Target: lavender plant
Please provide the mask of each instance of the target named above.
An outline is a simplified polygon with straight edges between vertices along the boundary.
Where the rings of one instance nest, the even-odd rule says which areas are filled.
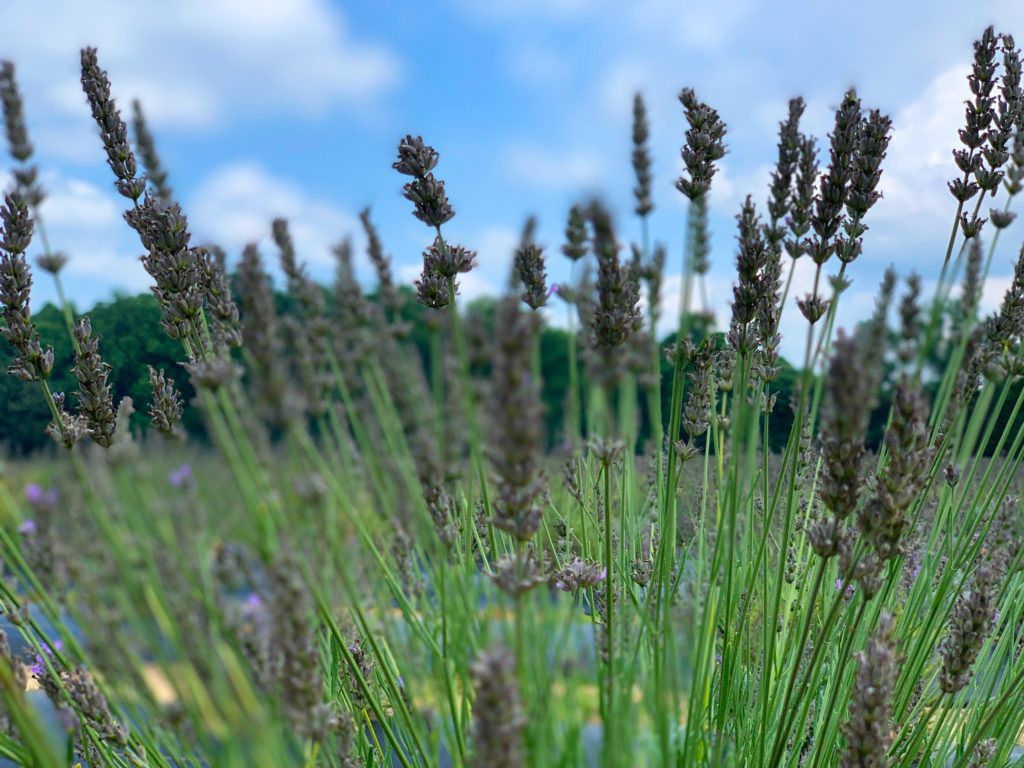
[[[640,241],[622,256],[628,230],[598,201],[571,207],[560,251],[571,261],[568,278],[551,287],[536,226],[527,226],[514,258],[515,285],[502,300],[460,308],[457,281],[475,266],[475,252],[445,239],[454,210],[437,171],[440,154],[417,136],[402,138],[393,168],[409,178],[402,191],[431,233],[416,287],[397,286],[383,240],[366,209],[360,217],[377,286],[369,295],[358,282],[352,239],[339,240],[333,287],[321,288],[283,218],[267,223],[285,276],[281,297],[256,244],[246,246],[231,276],[214,248],[195,246],[137,104],[134,130],[143,176],[95,48],[82,50],[82,83],[117,190],[128,201],[125,221],[139,236],[164,332],[177,343],[195,395],[177,391],[168,365],[126,373],[149,380],[151,427],[174,441],[139,437],[89,319],[71,322],[78,398],[49,388],[62,366],[30,310],[32,250],[54,275],[62,266],[47,244],[34,242],[40,193],[12,65],[0,67],[0,88],[17,187],[0,208],[0,300],[13,374],[47,405],[60,455],[27,467],[52,481],[20,493],[0,474],[0,612],[0,756],[20,764],[400,766],[965,766],[1016,764],[1024,716],[1024,553],[1018,487],[1024,449],[1021,341],[1024,334],[1024,250],[998,312],[984,317],[981,302],[998,242],[1013,237],[1024,150],[1020,55],[1012,38],[988,28],[976,45],[955,169],[952,233],[936,287],[910,274],[894,328],[888,322],[898,279],[887,271],[871,318],[855,329],[835,328],[845,290],[871,240],[867,222],[879,196],[893,123],[851,90],[842,95],[820,174],[816,138],[802,132],[803,99],[789,101],[765,198],[751,191],[738,212],[731,314],[721,332],[707,332],[691,296],[712,265],[729,259],[710,238],[718,164],[726,155],[726,124],[691,88],[681,91],[686,245],[674,342],[657,341],[667,255],[648,233],[657,192],[645,102],[635,97],[631,146]],[[786,312],[807,336],[801,370],[779,355]],[[563,435],[547,434],[549,387],[564,377]],[[791,298],[793,265],[806,256],[815,266],[811,292]],[[544,326],[556,296],[566,302],[570,332]],[[181,420],[194,408],[205,437],[186,436]],[[551,338],[565,341],[564,371],[552,370]],[[42,718],[37,700],[46,700],[60,724]],[[426,366],[415,339],[430,337]]]

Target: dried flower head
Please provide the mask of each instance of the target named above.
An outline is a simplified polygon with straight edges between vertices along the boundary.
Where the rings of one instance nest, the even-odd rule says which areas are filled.
[[[33,225],[26,204],[19,195],[7,195],[0,214],[0,302],[4,324],[0,332],[16,352],[8,371],[22,381],[42,381],[50,375],[54,362],[52,347],[42,348],[30,311],[30,295],[32,279],[24,254],[31,240]]]
[[[378,293],[386,314],[394,320],[401,308],[401,299],[395,288],[391,268],[391,261],[386,253],[378,231],[371,218],[370,209],[366,208],[360,212],[359,217],[367,239],[367,254],[375,270],[378,280]]]
[[[183,404],[182,399],[172,381],[166,378],[164,372],[148,366],[149,378],[152,393],[149,414],[153,424],[164,436],[178,438],[183,434],[180,425],[183,410]]]
[[[712,179],[716,171],[715,162],[725,156],[724,136],[726,131],[726,126],[714,109],[698,100],[693,90],[685,87],[680,93],[679,99],[684,108],[689,127],[686,133],[686,142],[681,152],[683,161],[690,178],[682,177],[676,183],[678,190],[691,200],[704,196],[710,189]]]
[[[459,274],[465,274],[472,270],[476,263],[476,253],[460,245],[447,243],[437,236],[433,243],[426,250],[423,255],[425,271],[437,274],[446,279],[453,279]]]
[[[29,139],[23,111],[23,102],[17,84],[14,64],[3,60],[0,64],[0,101],[2,105],[5,130],[9,152],[17,164],[12,170],[15,183],[15,189],[31,208],[37,208],[43,201],[45,194],[38,182],[38,168],[30,162],[34,149]]]
[[[592,318],[592,328],[597,346],[609,348],[621,345],[640,328],[642,321],[639,309],[639,284],[636,275],[629,269],[623,266],[619,258],[619,246],[616,241],[610,214],[603,206],[595,202],[590,207],[590,217],[594,234],[594,248],[598,261],[598,303]]]
[[[212,332],[219,346],[230,347],[240,346],[242,342],[239,311],[233,297],[231,287],[223,261],[225,255],[213,246],[199,249],[204,271],[203,277],[206,290],[206,305],[212,321]]]
[[[142,257],[143,266],[156,282],[151,289],[159,304],[163,315],[161,324],[167,334],[174,339],[192,339],[195,346],[192,354],[198,354],[205,344],[200,332],[203,310],[207,296],[207,272],[203,250],[191,247],[187,220],[177,203],[167,203],[152,195],[147,195],[143,203],[129,210],[124,218],[138,234],[147,254]]]
[[[801,135],[799,131],[799,121],[805,109],[805,104],[803,98],[797,97],[789,101],[787,118],[779,126],[778,156],[775,169],[772,171],[768,207],[771,222],[766,228],[766,235],[769,241],[775,244],[779,243],[784,235],[782,225],[789,212],[793,193],[793,179],[801,154]]]
[[[805,239],[810,230],[815,191],[818,175],[816,141],[814,137],[801,135],[799,139],[799,158],[795,172],[794,185],[789,207],[790,215],[785,220],[790,234],[785,240],[786,251],[794,260],[807,251]]]
[[[869,640],[866,649],[855,656],[858,666],[850,703],[850,717],[843,729],[847,745],[840,763],[843,768],[884,768],[889,765],[888,751],[893,739],[891,701],[899,671],[897,654],[893,637],[893,619],[884,612],[879,619],[878,628]]]
[[[546,284],[546,275],[544,258],[542,248],[532,243],[519,248],[515,255],[515,267],[524,288],[520,298],[535,310],[545,305],[549,294]]]
[[[934,454],[928,427],[928,403],[918,381],[905,376],[898,384],[893,400],[891,425],[884,438],[889,462],[881,471],[872,497],[858,512],[858,522],[862,534],[875,550],[882,561],[902,555],[902,538],[907,523],[906,512],[921,492],[928,478],[928,468]]]
[[[270,571],[270,611],[282,660],[278,682],[285,718],[293,730],[302,737],[322,741],[330,724],[330,712],[323,700],[323,674],[320,668],[316,631],[311,619],[311,602],[297,562],[290,549],[285,548],[278,556]]]
[[[62,252],[54,252],[39,255],[36,259],[36,263],[39,268],[48,273],[53,275],[57,275],[62,271],[68,260],[67,255]]]
[[[473,666],[473,674],[476,684],[476,691],[473,705],[474,725],[474,754],[472,765],[476,768],[520,768],[526,764],[523,738],[526,722],[521,709],[514,656],[504,648],[496,647],[483,654]]]
[[[31,159],[34,149],[29,139],[24,119],[22,98],[17,85],[15,67],[11,61],[1,61],[0,66],[0,99],[2,103],[5,129],[9,150],[12,157],[22,163]]]
[[[959,131],[960,140],[965,148],[953,150],[954,161],[963,176],[948,183],[951,194],[962,205],[974,197],[982,187],[992,188],[992,181],[998,187],[998,180],[992,177],[989,169],[985,167],[982,150],[986,143],[995,114],[993,92],[996,82],[998,38],[993,27],[989,26],[984,31],[981,38],[974,43],[974,59],[968,81],[974,99],[965,103],[965,127]]]
[[[333,385],[333,380],[329,362],[330,330],[325,311],[326,303],[323,291],[309,276],[304,266],[299,263],[287,221],[281,217],[272,222],[273,239],[279,248],[282,268],[287,278],[288,291],[296,300],[296,315],[285,318],[284,327],[291,343],[292,360],[301,385],[307,411],[312,417],[320,416],[326,413],[330,400],[329,395]]]
[[[853,163],[852,175],[846,205],[849,218],[848,237],[856,238],[863,234],[864,226],[860,223],[870,208],[882,197],[877,188],[882,174],[881,165],[886,155],[891,135],[892,119],[878,110],[871,110],[862,123],[858,138],[857,148],[852,159]]]
[[[713,370],[715,359],[714,345],[709,339],[705,339],[690,357],[689,368],[686,375],[689,382],[687,398],[682,417],[682,424],[691,445],[696,438],[704,434],[710,426],[711,412],[713,401]]]
[[[973,238],[969,244],[963,282],[963,290],[960,301],[959,310],[961,320],[971,321],[975,319],[976,309],[980,300],[982,288],[981,279],[981,273],[983,257],[981,239]]]
[[[836,246],[835,238],[842,222],[842,212],[847,199],[862,127],[860,100],[852,88],[846,94],[835,115],[835,126],[830,138],[830,164],[821,178],[811,223],[814,234],[806,243],[807,252],[819,267],[829,260]]]
[[[189,373],[192,386],[198,391],[204,390],[215,392],[237,380],[241,373],[237,364],[232,361],[229,356],[214,356],[216,357],[198,359],[182,364]]]
[[[569,564],[552,574],[550,581],[554,588],[566,592],[576,592],[582,589],[594,588],[606,579],[607,573],[605,566],[598,562],[584,560],[578,557],[574,557]]]
[[[448,280],[438,272],[434,271],[430,265],[425,262],[420,278],[415,283],[417,301],[427,307],[434,309],[441,309],[448,306],[450,300],[448,288]]]
[[[402,174],[422,178],[436,167],[439,157],[438,152],[432,147],[425,144],[422,137],[408,135],[399,142],[398,153],[398,160],[393,164],[393,168]]]
[[[506,299],[498,306],[495,321],[496,344],[492,364],[492,415],[495,432],[490,451],[490,460],[496,476],[492,524],[523,541],[530,539],[539,528],[546,497],[546,483],[543,472],[543,407],[540,397],[540,384],[532,374],[531,356],[538,323],[535,314],[521,312],[515,299]]]
[[[53,400],[56,411],[56,419],[49,424],[46,431],[55,440],[69,450],[75,446],[78,442],[90,435],[90,429],[85,417],[67,411],[65,407],[66,398],[63,392],[53,393]]]
[[[1000,209],[990,209],[989,216],[989,220],[995,228],[1000,230],[1009,227],[1016,218],[1016,212]]]
[[[108,164],[116,178],[115,185],[121,195],[135,202],[141,198],[146,189],[146,180],[136,176],[137,169],[134,155],[129,145],[127,128],[111,95],[110,82],[106,72],[99,66],[96,48],[86,47],[81,50],[81,83],[100,133],[107,156]]]
[[[729,333],[729,341],[738,354],[745,355],[752,351],[757,345],[754,323],[758,309],[762,302],[762,288],[761,273],[767,264],[769,253],[760,219],[757,214],[751,197],[748,195],[737,218],[739,250],[737,261],[738,280],[733,289],[732,318]]]
[[[940,649],[942,660],[939,682],[943,691],[953,694],[965,687],[969,681],[972,668],[986,637],[991,630],[995,611],[995,597],[994,590],[996,574],[988,564],[982,564],[977,567],[970,586],[957,598],[950,616],[947,634]]]
[[[241,304],[241,331],[250,369],[249,381],[255,406],[260,416],[273,425],[281,427],[304,410],[304,404],[295,405],[296,398],[302,400],[299,394],[290,390],[273,289],[261,255],[255,243],[245,247],[237,269],[237,283]]]
[[[648,147],[649,135],[649,128],[646,107],[641,93],[636,93],[633,102],[633,117],[632,138],[633,144],[632,163],[636,179],[636,185],[633,190],[636,202],[634,211],[643,218],[653,211],[654,206],[651,197],[651,187],[652,181],[650,152]]]
[[[575,262],[583,258],[587,253],[588,236],[584,211],[578,206],[574,205],[570,208],[565,231],[566,243],[562,247],[562,251],[571,261]]]
[[[64,687],[76,710],[87,724],[96,731],[97,735],[103,740],[122,747],[128,744],[128,733],[126,728],[112,713],[107,699],[96,683],[92,675],[84,667],[78,667],[69,672],[62,672],[61,679]]]
[[[397,161],[393,164],[393,168],[402,174],[412,176],[413,180],[403,186],[403,195],[415,205],[414,215],[430,227],[438,228],[455,216],[447,197],[444,182],[436,179],[431,171],[436,167],[439,157],[437,151],[424,143],[421,137],[406,136],[399,144]]]
[[[403,186],[403,196],[414,204],[414,215],[428,226],[438,228],[455,216],[446,194],[444,181],[437,180],[431,173],[422,178],[417,178]]]
[[[812,546],[819,556],[827,558],[837,554],[843,531],[843,521],[857,509],[862,485],[860,470],[869,416],[876,399],[876,382],[874,377],[865,373],[860,345],[855,338],[847,336],[840,331],[836,339],[826,381],[826,398],[822,414],[821,439],[822,464],[819,495],[832,515],[816,522],[808,530]]]
[[[906,365],[913,361],[917,354],[917,345],[920,334],[920,310],[919,299],[921,291],[921,277],[916,273],[911,273],[907,279],[907,291],[900,300],[899,308],[900,320],[900,333],[899,360]]]
[[[74,373],[79,383],[79,410],[86,419],[92,437],[96,443],[104,447],[109,447],[113,440],[116,424],[111,388],[107,381],[112,367],[102,360],[99,350],[99,337],[93,335],[89,317],[84,317],[74,326],[74,335],[77,342]]]
[[[495,563],[491,577],[497,587],[503,592],[513,598],[518,598],[530,591],[548,582],[548,577],[538,563],[534,551],[530,547],[524,557],[504,556]]]

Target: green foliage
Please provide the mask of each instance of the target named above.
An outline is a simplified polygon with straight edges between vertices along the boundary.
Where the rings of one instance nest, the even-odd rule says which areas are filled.
[[[191,397],[192,392],[187,373],[180,365],[182,354],[180,344],[163,333],[160,326],[160,311],[155,299],[149,293],[135,296],[119,296],[108,302],[98,304],[88,313],[95,333],[101,336],[101,350],[104,360],[112,367],[110,378],[115,404],[124,396],[131,396],[136,409],[132,426],[144,430],[148,424],[146,411],[150,396],[147,366],[163,369],[176,383],[185,397]],[[44,432],[52,417],[36,390],[5,374],[0,379],[0,422],[5,426],[4,437],[12,450],[25,453],[45,448],[51,441]],[[43,344],[53,345],[55,362],[50,384],[53,392],[66,392],[73,404],[77,383],[73,375],[74,359],[70,339],[60,310],[50,303],[33,315]],[[204,432],[199,415],[192,409],[187,409],[184,426],[194,435],[202,436]],[[7,344],[0,346],[0,366],[5,370],[13,357]]]

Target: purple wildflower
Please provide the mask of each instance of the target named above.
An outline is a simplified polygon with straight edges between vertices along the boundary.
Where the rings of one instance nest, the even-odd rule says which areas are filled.
[[[41,643],[41,649],[46,657],[52,660],[54,655],[54,651],[60,652],[63,648],[62,640],[58,639],[51,645],[45,642]],[[47,671],[43,656],[36,654],[35,660],[30,669],[33,676],[38,677],[45,675]]]
[[[25,495],[28,502],[33,508],[37,508],[45,506],[52,506],[56,504],[58,499],[58,493],[56,488],[45,489],[39,484],[33,483],[25,486]]]
[[[189,485],[192,479],[192,467],[188,464],[184,464],[169,473],[168,478],[171,485],[177,488],[181,488]]]
[[[40,485],[33,483],[25,486],[25,496],[29,503],[34,506],[38,505],[43,498],[44,492]]]
[[[854,594],[854,588],[852,583],[846,585],[845,597],[848,599],[852,598]],[[842,578],[837,578],[835,583],[835,587],[837,591],[841,591],[843,588],[843,582]]]
[[[263,600],[259,594],[255,592],[251,592],[246,598],[242,607],[242,616],[247,621],[255,621],[263,615],[265,611],[265,605]]]

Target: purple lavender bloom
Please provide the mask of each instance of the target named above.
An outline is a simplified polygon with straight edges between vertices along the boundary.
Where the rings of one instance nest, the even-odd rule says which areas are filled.
[[[44,660],[42,656],[37,654],[35,657],[35,663],[32,664],[30,670],[33,676],[38,677],[43,676],[47,672]],[[44,642],[41,645],[41,649],[45,655],[52,660],[55,650],[59,652],[63,649],[63,643],[59,638],[51,645]]]
[[[37,529],[37,525],[34,519],[26,519],[18,528],[18,532],[23,535],[28,535],[34,533]]]
[[[28,502],[33,508],[50,507],[55,506],[58,500],[58,493],[56,488],[45,489],[39,484],[32,483],[25,487],[25,495]]]
[[[261,596],[255,592],[250,592],[246,597],[241,606],[241,617],[243,621],[257,623],[266,616],[266,608],[265,603]]]
[[[190,464],[184,464],[169,473],[168,478],[171,485],[177,488],[181,488],[189,485],[192,479],[192,470]]]
[[[846,586],[846,590],[845,595],[846,599],[851,599],[854,594],[854,588],[852,583]],[[835,585],[837,591],[842,590],[843,586],[843,581],[841,578],[837,578]]]
[[[33,483],[25,486],[25,496],[31,506],[38,506],[44,498],[45,493],[42,487],[38,484]]]

